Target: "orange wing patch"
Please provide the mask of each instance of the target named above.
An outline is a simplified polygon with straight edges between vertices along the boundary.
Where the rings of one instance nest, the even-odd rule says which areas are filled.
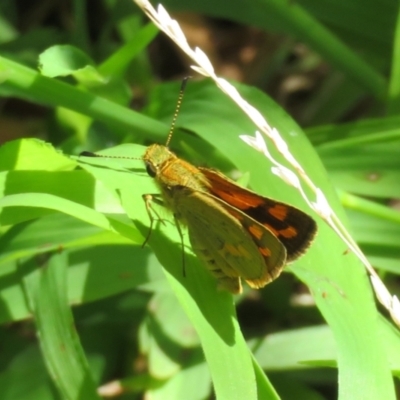
[[[273,207],[268,208],[268,212],[274,217],[280,221],[284,221],[287,217],[288,213],[288,207],[282,204],[277,204]]]
[[[248,190],[243,188],[233,181],[214,170],[206,168],[198,168],[206,177],[209,183],[209,188],[211,193],[230,204],[232,206],[241,210],[244,210],[250,207],[257,207],[264,204],[263,198]]]
[[[270,257],[271,255],[272,254],[270,249],[266,247],[259,247],[258,249],[261,254],[265,257]]]
[[[270,225],[266,223],[263,223],[263,227],[264,226],[272,232],[275,236],[279,238],[282,237],[288,239],[293,238],[297,236],[298,232],[293,226],[288,226],[287,228],[278,230],[279,229],[276,229]]]
[[[262,228],[259,226],[255,224],[254,224],[248,228],[249,231],[252,236],[259,240],[262,238],[263,232]]]
[[[288,239],[291,238],[296,237],[298,233],[296,229],[292,226],[290,226],[285,229],[279,230],[278,233],[278,237],[281,236],[282,236]]]

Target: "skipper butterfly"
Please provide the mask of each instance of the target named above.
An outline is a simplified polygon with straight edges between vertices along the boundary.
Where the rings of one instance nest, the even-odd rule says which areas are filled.
[[[249,286],[256,289],[261,288],[278,277],[287,263],[295,260],[307,250],[317,231],[316,222],[304,212],[290,205],[260,195],[240,186],[217,170],[195,166],[177,157],[168,147],[182,99],[186,78],[182,85],[174,117],[166,145],[154,144],[148,147],[142,158],[145,164],[147,173],[155,180],[162,195],[143,195],[151,222],[149,234],[145,242],[149,239],[154,219],[151,213],[151,201],[154,200],[172,211],[181,237],[181,224],[187,226],[190,241],[193,251],[216,279],[219,287],[235,294],[242,293],[241,279],[245,280]],[[95,155],[85,151],[84,155]]]

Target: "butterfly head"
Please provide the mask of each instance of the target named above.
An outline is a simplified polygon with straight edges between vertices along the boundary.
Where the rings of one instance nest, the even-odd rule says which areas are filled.
[[[157,144],[152,144],[154,145],[149,146],[144,154],[143,159],[145,163],[147,173],[152,177],[156,177],[165,164],[171,161],[177,157],[165,146]]]

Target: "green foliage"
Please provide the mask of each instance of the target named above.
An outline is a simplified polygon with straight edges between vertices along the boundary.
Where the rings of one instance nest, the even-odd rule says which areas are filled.
[[[113,393],[124,399],[140,399],[144,392],[151,399],[207,399],[214,393],[217,399],[335,399],[364,399],[395,399],[392,376],[399,376],[399,333],[379,315],[363,266],[338,237],[317,215],[319,235],[306,255],[285,269],[289,273],[259,292],[248,290],[236,298],[216,290],[216,282],[192,254],[186,233],[183,248],[171,214],[157,207],[164,223],[156,223],[147,246],[142,248],[149,229],[149,219],[141,195],[158,192],[140,158],[149,142],[165,143],[179,88],[179,82],[155,84],[146,50],[157,33],[153,25],[143,22],[140,11],[127,1],[104,2],[107,17],[96,42],[89,39],[87,21],[81,2],[74,2],[75,30],[59,29],[49,36],[49,29],[39,25],[24,33],[16,28],[17,5],[9,0],[0,6],[0,94],[4,99],[17,98],[43,105],[52,111],[49,144],[33,138],[6,142],[0,149],[0,316],[3,353],[0,357],[2,399],[100,399],[95,387],[117,380]],[[240,93],[276,127],[310,178],[323,191],[338,216],[351,231],[373,264],[386,274],[394,292],[399,289],[393,277],[399,273],[400,219],[396,210],[387,206],[390,200],[399,197],[397,62],[391,54],[392,42],[398,43],[394,5],[371,2],[344,2],[311,1],[223,2],[169,0],[164,5],[171,10],[193,10],[290,35],[304,42],[335,69],[304,106],[304,121],[313,127],[304,130],[269,97],[253,87],[235,83]],[[271,173],[269,161],[239,140],[239,134],[253,134],[255,127],[210,81],[188,83],[171,146],[180,156],[196,164],[217,168],[228,174],[244,173],[254,191],[296,206],[311,214],[299,194]],[[309,287],[316,306],[300,308],[289,304],[294,288],[293,275]],[[374,107],[361,122],[338,123],[367,92]],[[145,113],[131,110],[132,94],[130,88],[135,85],[148,94]],[[98,153],[118,158],[90,158],[76,156],[82,151],[111,147]],[[281,65],[275,60],[273,69],[265,72],[265,79],[272,79]],[[273,156],[285,163],[275,149],[268,145]],[[390,79],[383,75],[391,67]]]

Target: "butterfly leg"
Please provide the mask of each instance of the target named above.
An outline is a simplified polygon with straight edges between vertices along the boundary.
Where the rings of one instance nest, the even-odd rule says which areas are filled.
[[[177,214],[174,214],[175,225],[176,225],[180,238],[181,242],[182,260],[182,273],[185,278],[186,276],[186,268],[185,261],[184,242],[183,235],[181,227]]]
[[[159,221],[164,224],[166,223],[164,221],[157,212],[152,205],[153,202],[159,205],[164,206],[164,202],[159,194],[143,194],[142,197],[144,201],[146,206],[146,210],[149,216],[150,222],[150,227],[149,232],[142,246],[143,248],[147,244],[150,238],[153,228],[155,219],[152,213],[154,213]],[[184,246],[183,235],[177,214],[174,214],[175,224],[177,228],[181,240],[182,256],[182,260],[183,276],[185,277],[186,275]]]
[[[152,232],[155,219],[153,215],[153,213],[155,214],[157,218],[156,219],[162,223],[165,224],[164,220],[162,219],[158,213],[154,208],[152,205],[153,202],[159,205],[164,205],[164,204],[159,194],[143,194],[142,196],[144,203],[145,201],[146,210],[148,214],[150,221],[150,228],[145,240],[142,245],[142,248],[147,244],[150,238]]]

